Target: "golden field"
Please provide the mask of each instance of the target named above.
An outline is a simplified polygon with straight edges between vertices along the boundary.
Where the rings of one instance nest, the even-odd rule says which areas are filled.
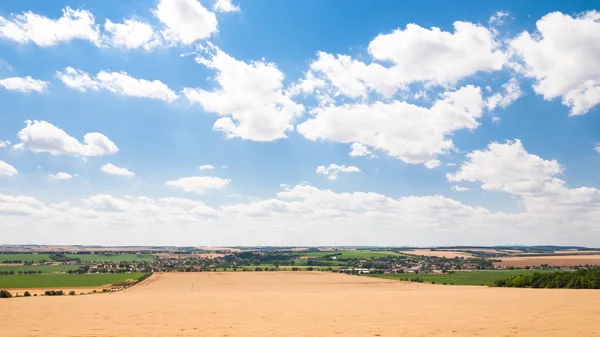
[[[424,256],[444,257],[448,258],[463,257],[468,258],[474,256],[471,254],[466,252],[454,251],[450,250],[446,251],[437,250],[423,249],[415,249],[410,251],[401,251],[401,253],[406,254]]]
[[[0,300],[0,336],[9,336],[412,336],[585,336],[600,335],[600,290],[517,289],[438,285],[397,282],[372,278],[330,273],[308,272],[231,272],[227,273],[180,273],[156,274],[141,284],[123,292],[78,296],[16,298]]]
[[[501,257],[502,262],[494,262],[494,265],[507,267],[511,266],[518,267],[524,267],[526,266],[537,267],[543,264],[562,266],[594,265],[600,265],[600,254],[596,255],[586,255],[577,254],[573,255],[560,255],[554,256],[550,255],[542,256],[530,256],[508,257]]]

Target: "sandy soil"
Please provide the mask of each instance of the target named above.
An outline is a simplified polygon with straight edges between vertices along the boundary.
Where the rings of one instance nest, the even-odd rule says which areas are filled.
[[[502,262],[495,262],[494,265],[503,266],[513,266],[517,267],[534,266],[539,266],[542,264],[547,264],[555,266],[573,266],[590,264],[588,265],[600,265],[600,254],[598,255],[581,255],[559,256],[541,256],[509,257],[501,258]]]
[[[425,256],[446,257],[446,258],[463,257],[470,257],[473,255],[465,252],[451,251],[432,251],[428,249],[414,249],[416,250],[408,251],[401,251],[401,253],[414,255]]]
[[[587,290],[516,289],[415,284],[330,273],[273,272],[239,273],[182,273],[156,274],[141,285],[121,292],[89,296],[38,297],[5,299],[0,300],[0,335],[5,336],[282,336],[543,336],[592,336],[600,333],[600,306],[600,291]]]

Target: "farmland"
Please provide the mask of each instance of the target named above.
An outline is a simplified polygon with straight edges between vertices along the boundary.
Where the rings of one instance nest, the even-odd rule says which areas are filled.
[[[332,273],[277,272],[273,273],[212,273],[175,273],[155,274],[148,281],[128,291],[91,296],[34,297],[0,300],[0,318],[3,334],[9,336],[41,335],[48,336],[86,335],[103,336],[200,336],[383,336],[512,336],[517,335],[537,337],[592,336],[600,330],[597,316],[600,291],[586,290],[492,288],[484,287],[456,287],[409,283]]]
[[[412,255],[427,256],[432,256],[449,258],[462,257],[472,257],[473,255],[469,253],[456,251],[443,251],[439,250],[419,249],[413,250],[406,250],[401,253]]]
[[[9,253],[5,254],[0,254],[0,263],[4,263],[4,261],[20,261],[24,262],[29,261],[37,263],[41,261],[51,261],[50,256],[50,254],[22,254]]]
[[[549,272],[545,270],[492,270],[488,271],[469,271],[457,272],[450,274],[373,274],[367,276],[393,280],[401,280],[407,278],[410,280],[419,278],[425,282],[430,283],[434,282],[438,284],[467,285],[477,286],[481,285],[492,286],[496,280],[505,279],[519,275],[531,275],[536,272]]]
[[[98,286],[123,282],[129,279],[136,279],[144,275],[143,273],[128,273],[124,274],[53,274],[31,275],[24,275],[0,276],[0,289],[23,288],[46,288],[53,287],[57,288],[72,287],[83,287]]]
[[[523,267],[527,266],[536,267],[544,264],[551,265],[567,266],[592,265],[600,265],[600,254],[592,255],[575,254],[573,255],[563,255],[523,256],[514,256],[501,258],[501,262],[495,262],[493,265],[507,267],[511,266],[518,267]]]
[[[381,251],[359,250],[341,250],[337,251],[329,251],[307,252],[302,252],[298,254],[304,258],[319,258],[336,256],[337,258],[350,259],[368,259],[374,257],[397,256],[402,255],[396,252],[388,251]]]
[[[154,260],[154,257],[150,254],[110,254],[106,253],[104,254],[64,254],[68,257],[74,259],[79,259],[85,262],[123,262],[144,261],[149,262]]]
[[[36,265],[31,266],[0,266],[0,272],[10,271],[14,271],[15,274],[18,274],[19,271],[23,272],[28,271],[41,271],[41,275],[48,274],[54,274],[62,272],[66,272],[70,270],[73,270],[77,268],[76,266],[68,265],[54,265],[50,266],[42,265],[44,266]]]

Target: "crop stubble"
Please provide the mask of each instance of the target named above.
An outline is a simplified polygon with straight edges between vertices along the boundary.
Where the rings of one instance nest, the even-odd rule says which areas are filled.
[[[122,292],[87,296],[17,298],[0,300],[0,336],[69,336],[80,335],[107,336],[330,336],[586,336],[600,333],[600,324],[597,319],[600,315],[600,290],[517,289],[474,287],[460,287],[407,283],[330,273],[276,272],[238,272],[234,273],[179,273],[157,274],[135,287]]]

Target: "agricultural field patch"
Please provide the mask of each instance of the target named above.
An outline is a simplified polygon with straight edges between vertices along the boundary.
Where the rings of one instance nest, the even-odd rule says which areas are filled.
[[[70,270],[74,270],[78,268],[78,266],[68,265],[59,265],[47,266],[34,265],[30,266],[0,266],[0,272],[10,271],[14,271],[16,275],[20,271],[24,272],[27,271],[41,271],[41,275],[48,274],[55,274],[63,272],[67,272]]]
[[[366,276],[394,280],[401,280],[406,278],[411,279],[421,279],[427,283],[435,282],[438,284],[471,285],[483,285],[488,286],[493,285],[494,281],[508,278],[519,275],[529,275],[538,272],[552,272],[548,270],[492,270],[488,271],[461,271],[450,274],[416,274],[412,273],[406,274],[372,274]]]
[[[31,261],[32,262],[37,263],[43,260],[48,261],[52,261],[50,258],[50,254],[41,254],[33,253],[35,254],[13,253],[0,254],[0,263],[11,263],[6,261],[22,261],[22,263]]]
[[[501,262],[494,262],[494,265],[508,267],[512,266],[517,267],[523,267],[527,266],[536,267],[546,264],[552,266],[559,266],[600,265],[600,254],[596,255],[585,255],[578,254],[574,255],[561,255],[553,256],[549,255],[539,256],[527,256],[509,257],[501,258]]]
[[[150,262],[154,260],[154,257],[150,254],[66,254],[64,255],[70,258],[77,258],[82,261],[91,262],[130,262],[141,261]]]
[[[78,287],[86,287],[99,286],[123,282],[129,279],[137,279],[143,276],[145,273],[127,273],[123,274],[54,274],[32,275],[22,275],[0,276],[0,289],[25,288],[45,288]]]
[[[337,258],[356,259],[367,259],[373,257],[400,256],[401,254],[391,251],[381,251],[359,250],[339,250],[337,251],[330,251],[308,252],[304,252],[299,255],[304,258],[329,258],[335,255]]]

